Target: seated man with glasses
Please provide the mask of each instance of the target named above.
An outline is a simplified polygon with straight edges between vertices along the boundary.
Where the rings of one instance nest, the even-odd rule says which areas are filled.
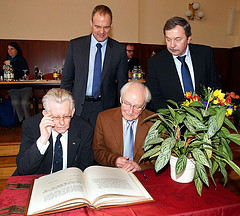
[[[17,168],[14,174],[15,175],[47,174],[70,167],[77,167],[83,170],[93,164],[93,155],[92,146],[93,128],[84,120],[81,117],[74,115],[75,109],[75,103],[70,92],[63,89],[52,88],[43,98],[43,104],[44,110],[40,113],[24,121],[22,127],[22,136],[20,150],[17,157]]]
[[[121,98],[120,96],[121,107],[111,109],[101,112],[98,116],[95,128],[93,143],[94,158],[97,163],[101,165],[122,168],[127,171],[132,172],[139,171],[147,169],[154,168],[154,164],[149,161],[139,163],[140,158],[144,154],[143,147],[144,141],[149,129],[152,125],[151,121],[142,122],[145,118],[153,114],[150,110],[145,110],[146,105],[151,99],[151,94],[147,87],[138,81],[131,81],[124,85],[121,90]]]

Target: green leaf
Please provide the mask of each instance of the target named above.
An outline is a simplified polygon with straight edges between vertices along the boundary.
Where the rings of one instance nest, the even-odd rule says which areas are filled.
[[[218,123],[218,125],[217,130],[218,130],[222,127],[225,117],[226,112],[226,108],[222,107],[219,109],[217,109],[216,119]]]
[[[160,152],[161,148],[161,147],[162,146],[158,145],[153,148],[144,153],[141,158],[140,161],[144,159],[149,157],[158,152]]]
[[[203,152],[199,149],[195,148],[192,152],[194,159],[203,165],[208,166],[206,167],[210,167],[210,166],[206,157]]]
[[[229,139],[239,145],[240,145],[240,134],[230,134],[226,137]]]
[[[221,161],[219,159],[218,164],[219,162],[220,171],[222,174],[224,178],[224,186],[225,186],[228,180],[228,177],[227,172],[225,168],[225,164]]]
[[[175,118],[175,111],[172,109],[173,108],[167,105],[170,112],[173,118]]]
[[[176,142],[176,139],[171,137],[170,137],[166,139],[165,139],[162,144],[161,147],[161,151],[163,152],[167,150],[173,150],[171,149],[175,146]]]
[[[178,159],[176,163],[175,172],[176,170],[176,175],[180,174],[186,167],[187,161],[187,157],[185,155],[181,155]]]
[[[224,161],[228,163],[235,172],[240,176],[240,169],[234,162],[230,160],[225,160],[224,158]]]
[[[186,106],[182,106],[186,111],[192,115],[197,117],[200,121],[204,121],[203,120],[201,113],[200,113],[197,111],[191,108]]]
[[[223,126],[220,131],[220,134],[224,137],[226,138],[230,133],[228,129],[227,128]]]
[[[159,171],[167,164],[169,160],[171,155],[171,151],[170,150],[166,150],[166,151],[160,153],[156,161],[155,166],[155,171],[157,172]]]
[[[195,187],[197,191],[197,192],[201,197],[202,193],[203,184],[200,178],[198,177],[196,178],[194,178]]]
[[[187,114],[183,113],[176,112],[175,114],[175,118],[178,124],[181,124],[183,121],[186,115]]]
[[[233,154],[231,148],[229,146],[227,141],[223,138],[222,137],[221,141],[223,148],[223,150],[227,157],[227,159],[232,160],[233,160]]]
[[[215,117],[216,116],[212,116],[209,118],[208,125],[208,130],[207,134],[208,132],[208,137],[210,138],[214,136],[216,134],[218,126],[218,123]]]
[[[190,103],[189,106],[190,107],[206,107],[199,101],[194,101]]]
[[[201,113],[203,117],[206,117],[210,115],[211,114],[207,111],[209,110],[207,110],[200,108]]]
[[[184,122],[184,124],[191,133],[195,134],[195,128],[191,125],[193,124],[189,123],[189,121],[185,119],[183,122]]]
[[[175,108],[179,108],[178,104],[174,101],[170,99],[166,101],[174,105],[175,106],[177,107]]]
[[[186,118],[190,124],[196,128],[197,129],[203,129],[207,127],[200,121],[196,118],[192,116],[186,116]]]
[[[224,122],[225,124],[236,132],[238,132],[236,128],[232,122],[227,118],[224,118]]]
[[[207,173],[205,167],[197,161],[195,161],[196,168],[196,172],[197,171],[199,176],[204,183],[208,186],[209,186],[209,183]]]
[[[151,127],[148,132],[149,133],[153,132],[151,131],[156,131],[156,130],[161,123],[161,120],[157,120]]]

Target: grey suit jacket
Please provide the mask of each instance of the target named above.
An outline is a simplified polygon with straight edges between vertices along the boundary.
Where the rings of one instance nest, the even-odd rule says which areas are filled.
[[[37,147],[36,141],[40,136],[39,124],[44,115],[38,114],[24,121],[22,127],[22,133],[21,144],[19,152],[17,158],[17,168],[13,175],[20,175],[43,174],[49,174],[51,171],[53,156],[53,145],[52,136],[50,136],[49,141],[50,143],[44,155],[41,154]],[[67,167],[77,167],[83,170],[89,166],[93,164],[93,155],[92,146],[93,130],[91,126],[79,116],[74,116],[71,121],[70,126],[68,130],[68,146]]]
[[[185,100],[180,81],[174,61],[171,53],[166,49],[156,55],[150,58],[148,64],[148,71],[146,81],[146,83],[150,90],[152,95],[152,99],[150,104],[154,111],[160,108],[165,108],[167,103],[167,99],[171,99],[177,102],[181,102]],[[212,50],[210,47],[202,45],[189,44],[189,48],[192,60],[193,67],[195,79],[195,89],[197,93],[201,93],[201,85],[204,85],[206,87],[217,88],[221,88],[221,84],[219,75],[216,68],[215,63],[213,56]]]
[[[70,41],[68,50],[65,62],[64,67],[61,84],[61,88],[72,91],[76,104],[76,114],[81,115],[86,93],[87,82],[88,78],[89,60],[90,47],[91,39],[91,35],[88,35],[74,39]],[[128,75],[127,68],[128,66],[127,61],[126,50],[121,44],[114,40],[110,38],[108,38],[107,46],[105,55],[101,77],[101,87],[100,91],[102,99],[103,105],[104,110],[118,106],[119,100],[120,90],[122,86],[126,83],[128,79]]]

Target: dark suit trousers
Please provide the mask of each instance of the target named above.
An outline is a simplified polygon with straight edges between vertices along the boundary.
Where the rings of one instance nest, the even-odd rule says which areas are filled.
[[[98,114],[103,111],[103,106],[102,101],[98,101],[92,102],[94,101],[89,101],[85,100],[84,102],[83,109],[81,113],[81,117],[91,124],[93,127],[94,129],[95,127],[95,125]]]

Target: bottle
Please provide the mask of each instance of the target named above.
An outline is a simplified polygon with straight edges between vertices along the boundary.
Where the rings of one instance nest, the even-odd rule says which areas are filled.
[[[34,72],[35,76],[36,81],[38,78],[39,80],[39,71],[38,66],[35,66]]]
[[[58,79],[59,74],[58,73],[57,67],[58,66],[54,65],[53,70],[53,77],[55,80]]]
[[[132,79],[135,80],[137,79],[137,75],[138,71],[137,65],[136,67],[135,65],[132,71]]]
[[[10,80],[8,81],[14,81],[14,70],[11,64],[10,67],[9,71],[10,75]]]
[[[142,79],[142,70],[140,65],[138,66],[137,79],[140,80]]]

